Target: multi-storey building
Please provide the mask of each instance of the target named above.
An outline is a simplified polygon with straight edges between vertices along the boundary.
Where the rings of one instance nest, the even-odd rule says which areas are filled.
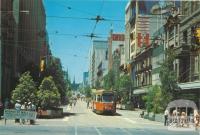
[[[194,100],[199,107],[200,107],[200,90],[199,92],[200,84],[200,73],[199,75],[200,69],[200,65],[199,59],[200,55],[199,50],[199,44],[196,42],[195,37],[195,32],[199,27],[200,29],[200,2],[198,1],[181,1],[180,4],[180,11],[179,9],[173,10],[176,12],[169,17],[167,22],[165,26],[166,32],[166,48],[167,48],[171,47],[177,55],[176,59],[174,62],[174,69],[176,73],[177,79],[178,84],[181,90],[180,95],[179,93],[180,98],[185,98]]]
[[[125,66],[126,62],[125,63],[126,59],[125,56],[126,58],[125,54],[126,56],[125,51],[125,49],[124,44],[122,44],[120,45],[119,46],[120,60],[120,71],[121,69],[120,75],[128,73],[127,72],[127,71],[125,67],[126,65]]]
[[[156,31],[153,35],[152,44],[153,49],[152,52],[152,85],[161,85],[160,76],[159,76],[161,64],[164,60],[165,53],[164,50],[164,37],[163,39],[165,32],[164,34],[164,29],[162,26],[160,29]]]
[[[90,68],[89,72],[90,84],[91,87],[96,87],[96,84],[101,84],[103,76],[106,74],[107,74],[108,70],[108,42],[106,41],[94,40],[93,43],[90,53]]]
[[[108,68],[110,71],[113,67],[113,55],[115,50],[119,48],[120,45],[124,45],[124,41],[125,39],[124,34],[120,33],[113,33],[113,30],[111,30],[110,33],[108,40],[109,41],[108,44],[108,64],[109,62],[108,67]]]
[[[124,46],[127,48],[127,46],[129,51],[125,49],[128,53],[129,54],[128,58],[129,58],[128,64],[132,65],[129,73],[130,74],[134,84],[133,92],[134,96],[134,102],[137,106],[144,107],[144,103],[142,99],[143,95],[148,92],[148,87],[152,85],[152,56],[153,52],[152,41],[154,32],[161,28],[164,21],[163,13],[167,13],[167,7],[168,9],[170,4],[163,3],[162,8],[159,8],[161,7],[160,3],[157,2],[159,1],[140,1],[136,0],[134,1],[130,1],[127,6],[126,9],[126,35],[129,35],[129,39],[124,42],[129,44]],[[157,12],[160,14],[154,15],[152,14],[155,13]],[[161,10],[163,8],[165,11]],[[160,10],[160,12],[157,11]]]
[[[11,90],[13,90],[15,86],[16,80],[16,59],[17,61],[16,53],[18,52],[16,52],[18,45],[18,38],[17,40],[18,31],[16,30],[18,26],[18,22],[19,10],[17,7],[19,7],[19,2],[15,1],[15,3],[13,3],[13,0],[1,0],[1,10],[0,8],[1,16],[1,40],[1,86],[1,90],[2,100],[4,101],[5,98],[9,98],[10,96]]]
[[[18,69],[20,73],[26,71],[27,69],[30,65],[34,65],[35,67],[39,67],[41,56],[40,56],[42,48],[46,48],[46,17],[44,7],[42,0],[28,0],[30,1],[24,0],[20,0],[20,10],[28,10],[30,14],[20,14],[19,19],[19,36],[20,48],[18,48],[18,60],[19,58],[18,65],[19,69]]]
[[[88,80],[89,82],[89,72],[83,72],[83,87],[85,87],[89,85]]]
[[[1,0],[0,2],[1,26],[0,30],[1,34],[0,44],[1,48],[1,75],[2,79],[1,84],[1,90],[0,92],[3,99],[11,97],[11,91],[15,88],[17,81],[20,76],[20,74],[24,72],[30,70],[34,78],[39,76],[39,70],[40,58],[44,56],[49,52],[48,41],[46,34],[46,17],[44,8],[42,0]]]

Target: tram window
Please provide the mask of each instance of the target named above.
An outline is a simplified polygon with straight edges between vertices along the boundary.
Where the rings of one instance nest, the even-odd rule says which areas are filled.
[[[97,101],[100,102],[101,100],[101,96],[99,94],[97,97]]]

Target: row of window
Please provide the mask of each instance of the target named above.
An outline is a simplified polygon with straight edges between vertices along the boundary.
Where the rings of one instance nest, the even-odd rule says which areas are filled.
[[[142,86],[151,85],[152,83],[152,75],[150,71],[146,72],[141,73],[143,74],[138,74],[136,77],[136,86],[138,87]]]
[[[200,64],[199,59],[200,61],[199,56],[198,54],[197,57],[196,55],[192,61],[194,62],[193,67],[191,64],[191,67],[187,69],[182,72],[180,70],[181,66],[180,68],[180,62],[177,58],[174,62],[174,70],[176,74],[176,76],[178,79],[178,80],[182,78],[180,77],[183,77],[188,71],[189,73],[191,69],[192,73],[193,71],[192,76],[197,76],[195,75],[199,76],[200,69],[200,65],[198,64]]]
[[[199,10],[200,2],[200,1],[183,1],[182,4],[182,14],[185,15],[190,15],[188,14],[195,12],[198,8]],[[191,8],[191,13],[190,11]]]
[[[143,69],[144,68],[146,68],[150,66],[151,64],[151,58],[149,57],[147,58],[142,61],[138,63],[137,63],[136,67],[136,71],[139,71]]]

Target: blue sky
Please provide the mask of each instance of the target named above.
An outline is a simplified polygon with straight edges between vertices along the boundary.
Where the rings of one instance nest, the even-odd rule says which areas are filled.
[[[124,25],[125,11],[125,7],[127,3],[127,0],[44,0],[45,7],[47,19],[47,30],[49,34],[49,39],[50,47],[54,56],[59,57],[61,60],[64,70],[68,69],[71,79],[76,78],[76,82],[82,82],[83,74],[84,71],[88,71],[89,65],[89,60],[88,56],[89,54],[89,50],[92,44],[91,38],[82,36],[75,37],[75,35],[83,35],[91,33],[95,23],[95,21],[88,20],[84,19],[78,19],[81,18],[95,18],[99,13],[102,17],[114,20],[122,20],[120,21],[103,21],[98,23],[96,28],[94,32],[96,34],[103,34],[101,36],[105,38],[108,34],[112,23],[113,25],[114,32],[124,32]],[[76,17],[76,19],[62,18],[59,17]],[[72,34],[70,35],[63,35],[61,34]],[[69,6],[72,9],[68,9]]]

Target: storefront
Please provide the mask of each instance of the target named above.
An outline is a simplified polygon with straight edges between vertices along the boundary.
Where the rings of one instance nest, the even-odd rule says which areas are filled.
[[[195,102],[199,110],[200,110],[200,81],[195,81],[195,82],[179,83],[178,85],[180,88],[180,93],[179,98],[191,100]]]

